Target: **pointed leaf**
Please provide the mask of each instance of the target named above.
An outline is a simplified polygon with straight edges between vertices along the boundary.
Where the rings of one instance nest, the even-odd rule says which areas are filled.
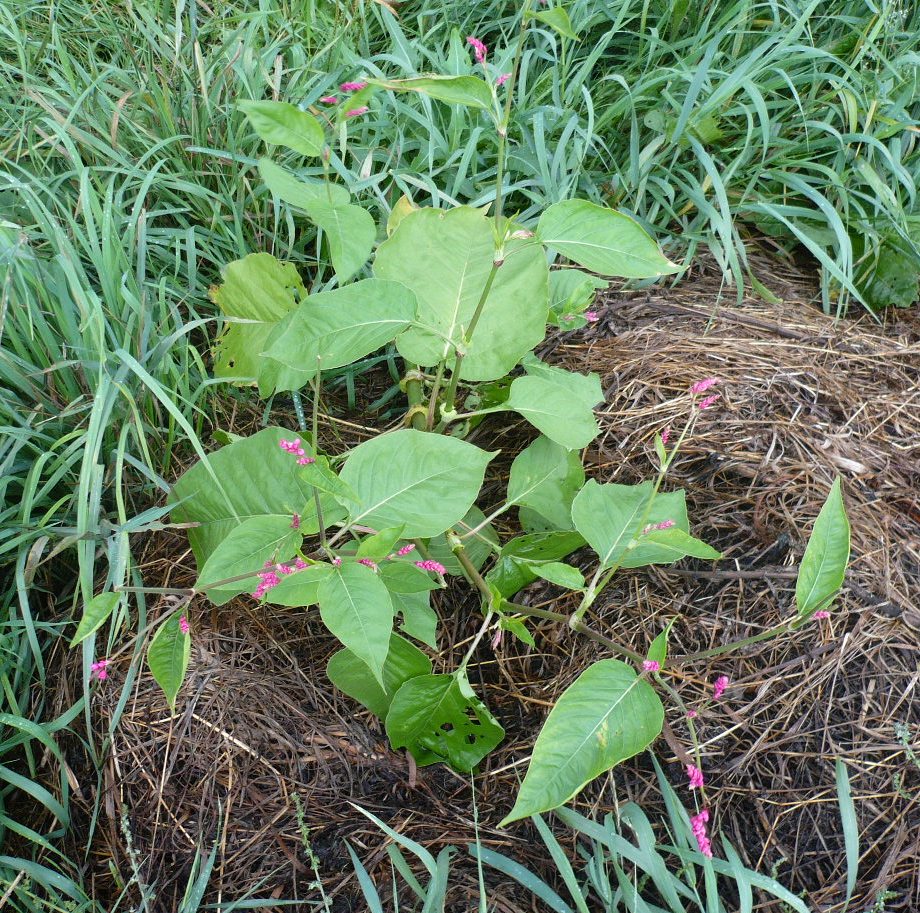
[[[541,435],[516,457],[511,466],[507,496],[508,502],[529,507],[551,522],[557,529],[572,529],[571,505],[576,493],[584,485],[585,475],[578,453],[570,450]]]
[[[574,40],[579,40],[579,37],[573,28],[569,17],[565,9],[561,6],[546,9],[531,13],[530,16],[544,23],[564,37]]]
[[[585,268],[602,275],[629,278],[652,278],[680,271],[680,267],[665,258],[656,243],[635,220],[624,214],[588,201],[572,199],[554,204],[544,211],[539,223],[537,234],[542,243]]]
[[[451,675],[425,675],[408,680],[396,693],[386,719],[387,734],[394,749],[408,748],[419,764],[425,765],[442,761],[463,772],[469,772],[504,738],[504,731],[481,700],[475,695],[462,673]]]
[[[379,528],[404,524],[405,538],[426,538],[438,535],[464,517],[479,493],[487,465],[492,455],[462,440],[410,429],[405,429],[378,436],[361,444],[350,453],[339,476],[355,493],[355,501],[349,503],[351,523]]]
[[[365,537],[360,543],[356,553],[357,557],[364,557],[374,559],[382,559],[391,554],[396,544],[402,536],[404,526],[399,526],[387,528],[373,535]]]
[[[423,652],[395,633],[390,636],[389,649],[383,671],[383,686],[378,682],[367,665],[348,648],[339,651],[332,656],[327,665],[327,675],[335,686],[360,703],[382,720],[386,717],[393,697],[401,685],[415,676],[431,674],[432,663]]]
[[[374,80],[373,84],[394,91],[414,91],[449,104],[460,104],[492,112],[494,107],[492,93],[487,83],[479,77],[466,76],[434,75],[400,80]]]
[[[536,533],[518,537],[508,542],[503,548],[499,559],[486,575],[486,581],[497,589],[502,596],[509,599],[521,589],[537,579],[537,575],[532,568],[532,562],[551,561],[565,557],[584,545],[586,540],[578,533],[566,531],[552,531],[544,533]]]
[[[796,587],[796,602],[799,615],[806,616],[829,604],[838,592],[843,582],[850,552],[850,528],[842,495],[840,478],[834,482],[829,494],[816,520],[800,565]]]
[[[98,594],[85,604],[82,616],[70,645],[72,647],[78,644],[101,627],[119,604],[121,597],[119,593],[108,592]]]
[[[376,226],[370,213],[356,204],[334,204],[322,199],[317,199],[303,207],[311,219],[325,233],[328,240],[332,264],[340,285],[353,276],[368,261],[376,236]]]
[[[533,647],[537,646],[533,636],[522,619],[508,616],[501,617],[499,624],[502,630],[507,630],[518,640],[528,646]]]
[[[387,220],[386,231],[387,237],[390,237],[404,218],[418,208],[407,195],[403,194],[393,207]]]
[[[316,118],[288,103],[272,101],[245,100],[238,102],[238,108],[242,110],[261,139],[269,144],[280,145],[306,156],[319,156],[322,152],[325,137],[323,127]]]
[[[318,364],[324,370],[346,366],[386,345],[408,326],[415,314],[417,305],[414,294],[400,283],[376,279],[366,279],[339,288],[309,296],[273,338],[265,353],[267,357],[292,370],[297,382],[295,389],[301,386],[314,375]]]
[[[585,585],[584,577],[580,570],[564,563],[558,562],[550,562],[539,564],[529,564],[530,569],[538,576],[550,582],[571,590],[582,590]]]
[[[287,203],[305,210],[315,201],[323,201],[336,205],[348,204],[351,198],[348,190],[344,185],[318,180],[305,180],[296,177],[267,158],[259,158],[258,165],[260,175],[272,194]]]
[[[319,561],[304,569],[282,576],[279,584],[268,590],[264,600],[267,604],[299,608],[303,608],[319,603],[319,587],[322,581],[333,572],[333,565]]]
[[[662,558],[648,563],[671,563],[687,556],[707,560],[718,560],[722,554],[704,542],[691,536],[677,526],[663,530],[655,530],[643,535],[640,541],[642,545],[648,546],[652,545],[661,550]]]
[[[179,609],[171,615],[161,624],[149,645],[147,653],[147,662],[153,676],[165,694],[171,710],[175,710],[176,698],[186,674],[190,653],[190,636],[182,632],[179,621],[185,613]]]
[[[378,247],[374,265],[375,276],[402,282],[415,292],[419,303],[417,322],[397,339],[397,347],[406,361],[426,366],[434,365],[460,345],[468,352],[462,364],[461,377],[470,380],[494,380],[505,376],[545,335],[548,304],[548,270],[544,253],[533,241],[515,240],[507,244],[505,261],[498,270],[471,342],[465,345],[463,339],[489,277],[494,254],[493,221],[473,207],[459,207],[451,210],[419,209],[405,216],[392,236]]]
[[[418,593],[397,593],[390,591],[395,611],[403,617],[399,627],[405,633],[437,651],[437,634],[438,616],[430,604],[430,592]]]
[[[549,715],[537,739],[525,779],[513,808],[499,827],[521,818],[553,809],[568,802],[590,781],[646,748],[660,733],[664,718],[663,706],[653,688],[637,676],[631,667],[617,660],[607,659],[593,664],[565,691]]]
[[[393,625],[394,611],[387,589],[373,570],[357,563],[346,563],[320,581],[318,594],[321,618],[329,631],[368,666],[378,682],[383,683],[383,669],[389,647],[389,640]]]
[[[593,404],[589,405],[575,394],[575,384],[563,378],[528,375],[514,379],[505,408],[517,412],[547,437],[566,449],[575,450],[587,446],[600,432],[593,412]],[[602,399],[601,393],[596,403]]]
[[[668,640],[670,632],[676,618],[672,618],[661,632],[654,639],[649,648],[646,658],[650,661],[658,662],[660,666],[664,667],[668,650]]]

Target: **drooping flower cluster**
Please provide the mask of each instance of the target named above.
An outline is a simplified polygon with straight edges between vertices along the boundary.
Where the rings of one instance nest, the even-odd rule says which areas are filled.
[[[709,377],[695,382],[691,387],[691,393],[695,395],[705,392],[713,386],[719,383],[721,379],[714,377]]]
[[[661,433],[661,439],[662,445],[666,445],[669,439],[671,431],[670,426],[667,426]]]
[[[722,675],[715,680],[713,687],[713,699],[718,700],[721,698],[729,684],[729,677]]]
[[[297,512],[292,515],[291,528],[295,530],[300,529],[301,520],[300,516]]]
[[[315,463],[315,458],[307,456],[302,444],[300,438],[295,438],[292,442],[285,439],[279,440],[279,445],[285,452],[298,456],[297,463],[300,465],[307,465]]]
[[[320,102],[326,104],[333,105],[338,103],[338,97],[333,95],[327,95],[325,96],[321,96],[319,99]]]
[[[487,54],[487,46],[479,39],[473,36],[468,36],[466,40],[469,45],[473,48],[477,63],[484,64]]]
[[[91,677],[95,677],[98,681],[105,681],[108,677],[108,670],[109,660],[105,659],[101,659],[91,664]]]
[[[703,774],[700,768],[692,764],[688,764],[686,768],[690,789],[702,788],[704,784]]]
[[[707,834],[706,826],[709,820],[709,811],[703,808],[697,815],[691,816],[690,821],[693,834],[696,839],[700,852],[705,856],[709,858],[713,857],[710,841]]]
[[[512,73],[503,73],[497,77],[495,82],[496,86],[502,86],[511,77]]]
[[[257,573],[261,581],[252,595],[254,599],[260,599],[270,590],[280,584],[282,577],[307,568],[308,564],[298,555],[291,564],[274,564],[266,561],[263,571]]]
[[[446,572],[445,566],[438,562],[433,560],[424,560],[420,561],[416,561],[415,565],[421,569],[436,573],[443,576]]]
[[[359,106],[355,108],[350,109],[345,112],[345,116],[350,118],[359,116],[364,114],[368,112],[369,108],[368,106]]]
[[[368,83],[365,81],[347,81],[340,84],[340,90],[348,92],[354,92],[359,91],[367,87]]]
[[[700,410],[704,410],[710,407],[717,401],[721,398],[721,394],[714,394],[705,398],[698,403],[698,407]]]
[[[815,612],[813,617],[817,620],[824,620],[830,618],[830,612],[825,610],[822,610]]]
[[[649,660],[645,660],[642,664],[643,671],[648,672],[656,672],[660,671],[661,667],[660,663],[657,661]]]

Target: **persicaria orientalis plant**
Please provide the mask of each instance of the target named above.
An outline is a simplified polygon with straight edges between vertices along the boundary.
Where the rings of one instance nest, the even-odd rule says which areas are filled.
[[[491,65],[486,44],[470,35],[472,74],[387,81],[360,76],[318,100],[328,128],[311,113],[282,102],[248,100],[239,105],[264,142],[322,162],[325,180],[303,180],[266,157],[258,161],[260,176],[273,194],[304,214],[324,237],[335,279],[309,291],[294,265],[259,252],[229,264],[212,297],[226,318],[214,351],[214,375],[229,382],[256,384],[261,397],[290,391],[302,417],[298,431],[273,427],[227,444],[185,472],[171,491],[172,521],[186,525],[199,572],[196,584],[159,626],[149,645],[148,662],[173,707],[188,664],[191,633],[186,604],[198,593],[220,605],[245,593],[257,601],[317,612],[343,648],[328,661],[330,681],[381,718],[393,749],[407,748],[419,765],[442,762],[469,772],[503,739],[503,728],[468,682],[467,666],[484,637],[497,644],[504,632],[534,646],[528,618],[554,620],[603,645],[611,655],[588,666],[558,700],[538,736],[519,795],[504,823],[557,807],[570,799],[589,781],[648,746],[662,731],[665,695],[683,709],[694,745],[694,716],[667,681],[669,623],[643,656],[590,626],[586,614],[619,570],[694,558],[717,561],[719,552],[691,535],[683,490],[665,488],[666,474],[701,414],[720,401],[718,378],[699,379],[688,388],[685,427],[655,435],[656,477],[633,486],[586,480],[579,453],[600,433],[592,409],[603,400],[599,378],[551,367],[533,355],[551,325],[572,329],[597,318],[588,308],[602,276],[650,280],[679,270],[629,215],[580,199],[549,205],[535,225],[520,224],[505,211],[504,172],[514,93],[528,27],[537,20],[569,39],[576,37],[562,7],[533,9],[526,2],[510,73]],[[393,205],[381,244],[374,220],[329,173],[331,136],[346,144],[348,124],[371,111],[376,94],[386,91],[419,93],[442,102],[477,109],[491,122],[498,151],[494,198],[490,214],[474,207],[419,208],[404,196]],[[405,363],[406,427],[380,434],[333,458],[317,448],[323,372],[346,367],[392,342]],[[795,616],[749,639],[679,658],[681,664],[702,660],[789,630],[826,611],[842,582],[849,553],[849,532],[838,480],[818,518],[800,568]],[[471,426],[508,411],[519,414],[540,433],[514,460],[504,502],[486,516],[476,503],[493,454],[464,440]],[[437,619],[429,597],[452,577],[463,577],[481,596],[482,616],[477,633],[450,673],[435,674],[424,647],[437,651]],[[514,602],[518,592],[539,578],[581,595],[570,616]],[[90,637],[112,612],[122,596],[104,592],[89,604],[73,642]],[[515,508],[524,534],[500,543],[492,523]],[[587,545],[598,558],[589,577],[563,559]],[[702,853],[710,854],[705,806],[691,821]],[[687,770],[689,788],[704,795],[704,772],[698,754]],[[299,405],[304,387],[313,401],[310,426]],[[111,673],[101,659],[92,671],[102,681]],[[719,677],[711,699],[720,699],[729,681]]]

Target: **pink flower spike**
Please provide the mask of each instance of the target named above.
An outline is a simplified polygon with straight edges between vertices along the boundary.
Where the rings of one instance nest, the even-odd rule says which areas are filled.
[[[666,445],[670,436],[671,430],[669,425],[662,431],[661,436],[662,445]]]
[[[376,572],[378,569],[378,565],[372,560],[368,558],[359,558],[358,563],[365,566]]]
[[[717,677],[713,687],[713,699],[718,700],[721,698],[729,684],[729,678],[724,675]]]
[[[295,558],[294,567],[295,571],[305,570],[309,565],[299,556]]]
[[[692,764],[687,764],[686,769],[689,781],[689,788],[692,789],[702,788],[704,784],[703,773],[699,768]]]
[[[718,394],[714,394],[704,399],[697,405],[700,410],[704,410],[710,407],[717,401],[722,397]]]
[[[339,557],[333,557],[332,562],[333,566],[338,567],[341,565],[342,561],[343,560]]]
[[[689,720],[695,719],[698,715],[696,710],[690,709],[686,714],[686,718]]]
[[[598,316],[598,312],[591,310],[585,311],[583,315],[586,321],[590,323],[596,322],[599,318]]]
[[[422,561],[416,561],[415,565],[421,569],[436,573],[442,576],[447,572],[445,566],[436,561],[430,560],[424,560]]]
[[[369,109],[368,106],[360,106],[353,109],[346,111],[345,116],[349,118],[356,117],[360,116],[368,112]]]
[[[642,531],[642,535],[646,535],[652,531],[669,529],[675,526],[675,522],[672,518],[664,521],[646,526]]]
[[[656,672],[660,671],[661,667],[659,662],[655,661],[645,660],[642,664],[643,671],[648,672]]]
[[[403,546],[397,551],[397,556],[404,556],[412,552],[416,547],[414,543],[410,543]]]
[[[306,456],[302,456],[298,458],[297,463],[299,465],[309,465],[315,463],[315,458]]]
[[[291,528],[295,530],[299,529],[301,523],[301,519],[299,513],[295,513],[292,515]]]
[[[715,377],[709,377],[695,382],[691,387],[691,394],[699,394],[704,392],[720,382],[720,379]]]
[[[327,95],[319,98],[319,102],[326,104],[333,105],[338,103],[338,99],[337,96],[331,95]]]
[[[504,73],[497,77],[495,84],[499,87],[501,86],[510,79],[512,73]]]
[[[480,64],[484,63],[487,55],[487,46],[479,39],[469,35],[466,40],[469,45],[473,48],[476,59]]]
[[[109,664],[109,660],[103,659],[91,664],[91,677],[95,676],[96,680],[103,681],[108,678],[108,673],[107,668]]]
[[[825,610],[821,610],[814,613],[813,617],[817,620],[824,620],[830,618],[830,612]]]
[[[344,82],[340,84],[340,90],[350,92],[355,91],[359,91],[367,87],[368,83],[364,81],[357,81],[353,82]]]
[[[492,638],[491,645],[492,649],[495,650],[499,648],[501,644],[503,632],[502,628],[498,628]]]
[[[186,616],[182,615],[179,621],[179,626],[181,633],[186,634],[186,635],[190,633],[190,625],[188,621]]]
[[[709,819],[709,813],[707,809],[703,809],[697,815],[691,816],[690,821],[693,834],[696,839],[700,852],[708,858],[712,858],[711,844],[708,838],[706,830],[706,826]]]

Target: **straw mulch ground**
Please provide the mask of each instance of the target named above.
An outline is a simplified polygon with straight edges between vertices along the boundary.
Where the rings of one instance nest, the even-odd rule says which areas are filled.
[[[848,766],[861,829],[858,899],[849,909],[869,909],[881,889],[895,892],[886,910],[920,910],[920,768],[898,736],[918,747],[920,654],[920,314],[891,312],[884,327],[862,318],[835,323],[804,301],[809,285],[770,264],[769,284],[787,303],[718,301],[719,280],[699,274],[678,289],[611,295],[600,304],[601,321],[588,331],[556,336],[543,355],[551,361],[602,375],[607,404],[599,414],[604,431],[585,456],[589,474],[602,481],[634,482],[653,474],[652,435],[667,426],[679,429],[688,409],[688,383],[703,376],[720,376],[722,399],[703,416],[667,484],[686,488],[693,532],[726,552],[721,564],[624,572],[593,613],[592,624],[639,651],[676,614],[672,652],[683,655],[755,633],[790,615],[793,604],[793,567],[834,476],[842,475],[853,529],[853,560],[845,591],[829,620],[729,656],[669,665],[670,678],[688,705],[700,707],[719,673],[733,681],[724,701],[703,711],[699,720],[714,822],[733,842],[747,863],[776,876],[817,910],[843,910],[845,859],[834,777],[835,757]],[[93,857],[99,897],[116,894],[108,863],[157,887],[156,910],[176,910],[196,853],[219,842],[209,901],[224,904],[249,892],[259,897],[316,897],[295,806],[299,796],[323,881],[338,910],[363,910],[344,844],[347,839],[374,874],[388,879],[384,836],[351,808],[355,802],[433,851],[458,845],[450,910],[473,910],[477,876],[463,848],[474,836],[469,781],[440,766],[411,773],[405,755],[389,752],[379,724],[328,685],[323,667],[336,646],[311,614],[262,606],[245,597],[217,610],[201,601],[190,607],[194,639],[190,674],[173,719],[145,669],[136,679],[122,708],[115,704],[130,663],[127,656],[115,662],[112,687],[99,688],[93,712],[101,736],[119,713],[107,757]],[[537,626],[537,650],[510,643],[482,648],[471,676],[507,730],[507,740],[486,762],[476,784],[482,840],[552,880],[552,868],[528,824],[498,831],[536,733],[552,701],[602,649],[546,622]],[[639,757],[585,791],[578,804],[590,815],[632,798],[654,816],[661,802],[647,759]],[[193,561],[180,535],[167,532],[148,539],[142,570],[147,585],[184,586],[195,580]],[[476,627],[478,600],[459,582],[440,598],[443,652],[435,664],[447,667]],[[504,468],[533,432],[505,420],[477,428],[473,440],[490,449],[501,447]],[[688,805],[678,754],[689,742],[681,713],[669,712],[672,737],[655,745]],[[541,908],[507,879],[490,878],[492,909],[510,913]],[[364,436],[344,413],[325,425],[345,440]],[[558,592],[544,583],[525,594],[533,606],[552,601]],[[500,500],[498,482],[485,492],[486,504]],[[82,792],[89,809],[97,796],[89,785]]]

